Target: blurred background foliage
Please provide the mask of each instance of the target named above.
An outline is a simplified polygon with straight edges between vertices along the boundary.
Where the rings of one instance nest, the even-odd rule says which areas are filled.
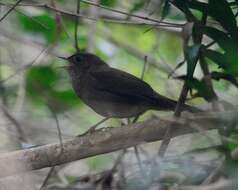
[[[85,49],[96,54],[104,60],[111,66],[128,72],[140,78],[144,64],[144,56],[148,56],[144,78],[154,89],[162,94],[174,99],[178,99],[184,80],[191,92],[188,97],[189,103],[205,109],[210,109],[210,103],[217,98],[227,110],[237,105],[238,49],[238,29],[237,25],[238,1],[218,0],[201,1],[193,0],[176,0],[172,1],[164,0],[97,0],[91,1],[96,4],[100,2],[101,7],[94,6],[86,1],[81,0],[78,29],[78,43],[81,49]],[[56,56],[69,56],[75,52],[74,43],[75,19],[77,0],[59,0],[29,1],[25,0],[20,3],[25,6],[17,6],[0,24],[0,93],[3,105],[9,108],[15,117],[20,123],[28,144],[35,145],[58,141],[57,131],[49,109],[57,113],[64,139],[71,138],[87,129],[102,118],[82,103],[72,90],[67,72],[61,67],[67,64]],[[88,159],[86,163],[86,171],[98,171],[110,167],[113,161],[113,154]],[[235,140],[222,147],[228,150],[228,154],[237,147],[238,133],[235,129],[226,136]],[[0,18],[17,1],[0,0]],[[140,121],[156,115],[172,115],[172,113],[160,113],[151,111],[140,117]],[[3,152],[12,142],[7,140],[9,135],[1,134]],[[121,125],[119,120],[111,120],[102,125],[101,127]],[[209,87],[206,82],[206,76],[212,79],[213,89]],[[229,160],[230,168],[237,168],[237,162]],[[114,9],[122,11],[128,14],[117,13]],[[147,18],[157,19],[157,23]],[[141,15],[142,19],[132,15]],[[190,30],[186,31],[186,26],[190,26]],[[208,67],[208,73],[203,72]],[[172,77],[167,77],[173,72]],[[189,25],[184,23],[194,23]]]

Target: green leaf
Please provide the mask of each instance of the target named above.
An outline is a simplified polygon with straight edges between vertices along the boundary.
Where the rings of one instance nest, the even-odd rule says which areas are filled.
[[[20,14],[19,13],[17,17],[19,20],[20,25],[26,32],[30,32],[30,33],[42,35],[47,41],[51,43],[55,41],[56,40],[57,32],[57,28],[56,24],[55,19],[50,16],[46,14],[44,14],[37,16],[32,16],[26,17],[26,16]],[[32,18],[30,19],[29,17],[30,17]]]
[[[192,78],[193,76],[194,71],[196,66],[198,56],[200,48],[200,45],[195,44],[195,45],[188,47],[185,52],[185,57],[187,61],[187,76],[188,78]]]
[[[214,96],[214,92],[209,88],[203,80],[201,81],[198,80],[198,79],[192,78],[194,79],[188,79],[186,80],[186,84],[189,88],[197,90],[198,96],[202,97],[207,101],[209,102],[213,100]]]
[[[54,109],[54,111],[59,112],[74,108],[75,106],[79,105],[80,101],[80,100],[77,96],[72,89],[66,89],[62,91],[57,91],[53,90],[49,96],[47,98],[47,102],[50,107]]]
[[[213,90],[207,86],[207,85],[204,80],[199,80],[195,78],[189,78],[185,75],[181,75],[183,76],[177,76],[176,79],[183,80],[190,90],[194,89],[195,90],[197,91],[196,97],[199,96],[197,97],[202,97],[207,101],[209,102],[213,100],[215,95]]]
[[[171,9],[171,6],[169,0],[165,0],[162,10],[161,16],[163,20],[167,15],[168,15]]]
[[[192,22],[192,21],[196,20],[196,19],[192,13],[189,8],[188,2],[183,0],[176,0],[172,1],[172,4],[182,11],[185,15],[187,20]]]
[[[210,59],[218,65],[219,67],[224,69],[225,71],[226,69],[226,62],[224,54],[221,53],[213,50],[208,50],[210,49],[206,50],[204,55],[208,58]]]
[[[115,5],[116,1],[117,0],[101,0],[100,3],[100,4],[104,6],[113,7]]]
[[[37,85],[38,87],[39,88],[50,88],[55,81],[59,80],[59,76],[56,73],[51,67],[47,66],[33,66],[35,67],[31,67],[27,73],[27,82],[29,82],[28,85],[33,86],[31,87],[36,88]],[[29,90],[31,90],[30,88]]]
[[[62,81],[61,74],[55,71],[52,67],[48,66],[35,66],[33,67],[27,71],[26,76],[26,85],[27,95],[32,101],[32,103],[38,106],[46,105],[51,107],[56,112],[60,112],[65,110],[70,109],[78,105],[80,102],[79,98],[77,97],[73,91],[69,86],[63,87],[61,83],[62,83]],[[61,86],[61,89],[58,89],[57,86]]]
[[[220,67],[226,71],[228,73],[232,75],[237,77],[238,75],[238,66],[237,62],[238,60],[238,56],[236,52],[232,52],[226,53],[223,54],[213,50],[209,50],[209,49],[205,51],[205,56],[214,62]]]
[[[147,2],[143,0],[139,0],[139,1],[135,3],[131,9],[130,11],[129,9],[129,13],[132,13],[137,11],[144,7],[144,4]]]
[[[230,150],[231,151],[232,151],[237,148],[237,144],[235,143],[229,143],[228,146]],[[238,142],[238,134],[236,133],[232,133],[234,134],[231,134],[230,138],[233,139],[233,140]]]
[[[213,72],[210,74],[212,79],[216,80],[220,80],[221,79],[226,80],[228,81],[234,85],[238,88],[238,80],[233,76],[229,74],[221,72]]]
[[[201,11],[201,12],[205,12],[207,10],[208,4],[203,2],[200,2],[196,0],[187,0],[188,6],[193,9]]]
[[[229,51],[230,48],[234,47],[234,45],[235,45],[233,40],[224,32],[212,27],[205,27],[204,30],[204,34],[205,34],[209,37],[213,39],[214,41],[218,43],[218,44],[223,50],[228,51]]]
[[[217,29],[210,27],[206,27],[204,31],[205,34],[216,41],[219,46],[225,51],[223,54],[216,52],[215,52],[212,50],[207,50],[206,55],[207,53],[207,57],[214,61],[216,63],[228,73],[233,75],[238,76],[238,63],[237,65],[238,59],[238,53],[237,55],[238,49],[238,44],[237,44],[235,39],[231,39],[227,34]]]
[[[234,15],[231,8],[230,9],[229,3],[225,0],[209,0],[208,13],[208,14],[220,23],[222,27],[230,33],[234,38],[238,39],[238,33],[235,16]]]

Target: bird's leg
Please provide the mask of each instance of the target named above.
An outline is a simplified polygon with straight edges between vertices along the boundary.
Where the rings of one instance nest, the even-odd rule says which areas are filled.
[[[83,136],[89,133],[92,134],[94,132],[95,132],[97,126],[98,126],[103,123],[107,120],[111,118],[109,117],[107,117],[103,119],[99,121],[99,122],[92,126],[85,132],[82,134],[76,136],[78,137]]]

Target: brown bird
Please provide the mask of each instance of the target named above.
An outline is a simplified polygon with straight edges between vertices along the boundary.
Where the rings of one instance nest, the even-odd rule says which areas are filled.
[[[90,107],[96,112],[101,115],[108,118],[128,118],[137,116],[148,110],[175,110],[177,102],[161,95],[154,91],[149,84],[138,78],[126,72],[112,68],[97,56],[90,53],[78,53],[64,59],[68,60],[70,64],[67,68],[72,81],[73,88],[82,101]],[[201,110],[185,104],[181,109],[193,112],[197,112]]]

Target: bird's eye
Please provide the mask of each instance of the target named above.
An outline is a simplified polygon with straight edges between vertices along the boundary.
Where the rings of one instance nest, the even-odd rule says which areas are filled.
[[[75,60],[78,62],[81,62],[82,60],[81,56],[80,55],[76,55],[78,56],[75,56]]]

